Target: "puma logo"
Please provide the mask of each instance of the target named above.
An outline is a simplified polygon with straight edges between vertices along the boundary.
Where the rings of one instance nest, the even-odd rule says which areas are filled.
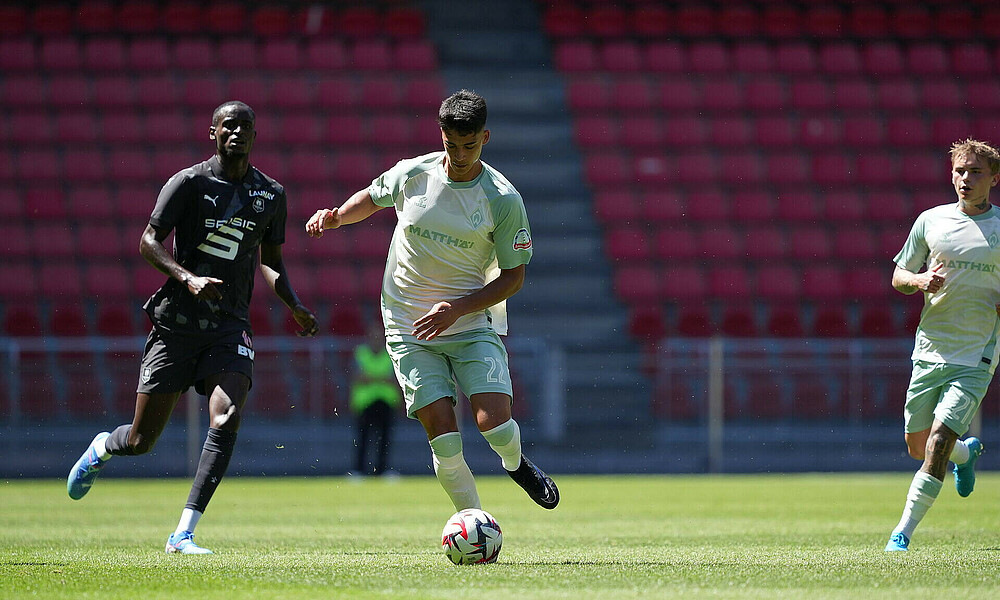
[[[208,200],[213,203],[213,207],[217,207],[216,203],[218,198],[218,196],[214,197],[211,197],[206,194],[205,193],[204,198],[204,199]]]

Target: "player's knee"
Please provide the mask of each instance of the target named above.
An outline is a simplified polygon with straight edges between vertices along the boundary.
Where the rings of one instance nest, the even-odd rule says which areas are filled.
[[[952,441],[949,436],[939,431],[932,432],[927,441],[926,454],[937,457],[944,457],[950,454],[951,449],[950,446]]]
[[[240,411],[236,405],[230,404],[226,409],[218,414],[213,415],[211,427],[222,430],[236,432],[239,428],[241,417]]]
[[[156,444],[157,438],[152,436],[135,435],[129,439],[129,444],[134,454],[139,455],[145,454],[151,451]]]

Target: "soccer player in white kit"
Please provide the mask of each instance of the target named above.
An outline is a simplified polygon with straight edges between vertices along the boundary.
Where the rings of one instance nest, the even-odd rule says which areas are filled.
[[[913,531],[933,503],[942,488],[948,462],[954,462],[955,485],[960,496],[966,497],[974,490],[976,462],[985,448],[978,438],[957,439],[966,433],[990,384],[1000,353],[997,343],[1000,316],[1000,211],[989,202],[990,189],[1000,183],[1000,152],[985,142],[968,139],[951,146],[952,182],[959,202],[930,208],[918,216],[903,247],[894,260],[893,287],[904,294],[923,292],[925,301],[918,326],[912,355],[913,367],[904,410],[905,438],[910,456],[924,462],[911,483],[900,522],[893,531],[885,551],[907,551]]]
[[[464,458],[454,405],[457,399],[455,381],[468,396],[479,431],[500,457],[504,468],[538,505],[550,509],[558,505],[559,493],[554,481],[522,455],[520,429],[511,415],[512,393],[507,354],[499,336],[507,333],[505,301],[521,288],[532,251],[530,230],[522,198],[502,174],[481,160],[482,148],[490,139],[485,99],[472,91],[460,90],[443,101],[438,116],[444,150],[401,161],[352,196],[339,208],[318,210],[307,223],[306,232],[320,238],[325,230],[361,221],[382,208],[394,207],[398,220],[390,245],[382,288],[381,305],[387,345],[406,404],[407,415],[420,421],[428,436],[435,473],[457,510],[481,507],[473,475]]]

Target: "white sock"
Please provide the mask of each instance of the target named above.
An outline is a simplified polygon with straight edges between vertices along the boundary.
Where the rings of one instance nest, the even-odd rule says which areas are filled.
[[[480,432],[492,448],[502,459],[503,468],[508,471],[514,471],[520,466],[521,456],[521,440],[519,426],[513,418],[491,430]]]
[[[943,482],[924,472],[918,471],[915,475],[910,486],[901,520],[893,531],[903,533],[908,539],[912,537],[912,533],[934,502],[941,489]]]
[[[194,532],[195,529],[203,513],[189,508],[184,508],[180,520],[175,531],[175,534],[187,531]]]
[[[474,478],[464,458],[462,450],[462,440],[459,432],[450,432],[439,436],[430,441],[434,469],[437,477],[442,486],[452,501],[457,511],[469,508],[481,508]]]
[[[962,440],[957,440],[949,459],[956,465],[961,465],[967,462],[970,457],[970,452],[966,442]]]
[[[113,456],[107,452],[105,442],[108,438],[108,436],[103,437],[98,439],[92,444],[94,449],[98,456],[102,460],[108,460]]]

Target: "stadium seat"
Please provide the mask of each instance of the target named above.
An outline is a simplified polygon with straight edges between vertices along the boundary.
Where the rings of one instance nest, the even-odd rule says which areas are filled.
[[[838,152],[825,152],[814,155],[812,169],[814,181],[819,184],[842,185],[854,183],[856,179],[856,162],[852,156]]]
[[[807,262],[827,259],[832,257],[832,244],[830,236],[825,227],[814,225],[804,225],[792,229],[789,233],[789,248],[794,257]]]
[[[89,329],[84,311],[79,302],[67,301],[61,301],[54,304],[51,309],[51,317],[49,325],[49,330],[53,335],[63,337],[77,337],[86,335]]]
[[[686,204],[682,196],[677,192],[659,189],[643,191],[640,196],[640,213],[641,217],[653,223],[668,222],[676,222],[683,218]]]
[[[191,75],[184,78],[181,84],[181,104],[191,109],[197,114],[203,114],[206,110],[211,111],[220,103],[219,99],[224,97],[223,85],[219,77],[212,75]]]
[[[797,307],[793,306],[773,306],[769,312],[766,322],[765,330],[768,335],[784,338],[801,337],[804,335],[802,320]]]
[[[664,130],[659,118],[647,116],[625,116],[621,123],[621,140],[624,145],[633,148],[648,148],[661,146],[664,142]],[[617,123],[613,123],[608,128],[607,137],[614,136],[617,132]],[[615,143],[615,139],[607,139],[593,145],[600,146],[607,146]]]
[[[607,41],[597,52],[598,62],[604,71],[615,72],[636,72],[643,69],[643,56],[638,43],[630,40]],[[595,65],[591,65],[588,69],[584,64],[578,64],[576,70],[593,70]]]
[[[842,140],[843,130],[841,120],[831,117],[814,116],[802,119],[799,139],[804,146],[818,148],[827,148],[839,146]],[[817,171],[816,176],[821,176]]]
[[[356,304],[350,303],[343,303],[334,307],[331,311],[328,328],[331,334],[338,336],[353,337],[357,337],[364,336],[366,332],[365,322],[360,309]]]
[[[748,107],[753,111],[781,110],[789,104],[786,86],[780,81],[766,76],[750,80],[746,85],[746,99]]]
[[[723,112],[741,110],[745,104],[742,85],[732,78],[723,78],[721,79],[709,79],[703,82],[702,89],[702,96],[704,107],[712,111]]]
[[[14,337],[35,337],[43,334],[42,321],[37,303],[14,303],[6,305],[4,312],[3,331],[6,335]]]
[[[845,279],[844,272],[840,267],[832,266],[814,266],[806,266],[803,272],[803,294],[805,298],[821,301],[840,300],[848,296],[845,286]]]
[[[48,222],[54,219],[62,220],[66,217],[66,206],[64,201],[65,195],[61,188],[41,183],[26,189],[24,196],[26,208],[26,216]]]
[[[707,279],[708,296],[716,299],[720,299],[727,303],[734,301],[746,301],[752,298],[755,291],[755,283],[752,272],[745,267],[734,264],[712,267],[709,271]]]
[[[729,337],[738,337],[745,338],[756,337],[759,333],[752,306],[739,303],[735,304],[727,303],[723,312],[719,328],[722,335]]]
[[[120,39],[99,37],[86,39],[83,46],[83,64],[86,69],[93,72],[107,71],[114,72],[122,72],[127,66],[127,55],[125,43]]]
[[[682,307],[678,312],[676,323],[676,331],[678,335],[685,337],[708,337],[712,335],[716,332],[715,326],[712,322],[709,312],[705,307],[696,304]]]
[[[866,218],[868,211],[867,201],[857,193],[851,190],[833,191],[824,195],[825,215],[828,220],[834,222],[846,222],[860,221]]]
[[[125,301],[133,294],[133,285],[127,268],[118,261],[111,262],[89,262],[83,272],[83,288],[88,297],[97,298],[107,301]]]
[[[665,336],[667,332],[666,325],[662,309],[656,304],[635,306],[629,310],[628,325],[629,334],[634,338],[649,343],[655,342]]]
[[[594,185],[605,185],[625,183],[633,180],[633,173],[630,162],[619,153],[602,153],[587,154],[584,158],[584,173],[588,180]]]
[[[906,39],[926,39],[932,31],[933,18],[927,7],[919,6],[902,6],[893,11],[893,17],[890,22],[890,34]]]
[[[916,86],[912,81],[904,79],[891,79],[877,82],[875,88],[877,105],[888,111],[916,110],[920,105],[919,96]]]
[[[768,225],[749,228],[746,233],[746,254],[748,259],[762,263],[785,258],[788,252],[786,237],[782,229],[775,226]]]
[[[206,26],[205,8],[200,3],[184,0],[176,0],[165,4],[162,14],[161,27],[171,34],[191,34],[200,33]]]
[[[774,55],[768,44],[758,41],[737,41],[732,50],[733,69],[739,72],[756,73],[768,73],[774,69]]]
[[[906,52],[907,71],[912,74],[921,76],[936,75],[944,75],[950,71],[950,60],[942,45],[935,41],[910,44]]]
[[[627,225],[633,222],[637,223],[640,215],[639,203],[634,192],[629,190],[610,189],[612,190],[598,190],[594,192],[593,211],[594,215],[598,222],[605,225]]]
[[[644,229],[637,227],[618,227],[609,231],[605,236],[607,256],[616,261],[624,261],[631,262],[637,260],[641,261],[647,259],[650,255],[650,242]]]
[[[708,140],[711,145],[719,147],[727,147],[735,149],[741,147],[753,145],[756,134],[753,124],[750,120],[741,116],[723,116],[709,120],[708,128]]]
[[[222,97],[239,99],[259,111],[269,110],[271,101],[270,86],[264,77],[256,75],[241,76],[229,77],[225,85],[225,91]]]
[[[395,77],[368,76],[362,81],[360,98],[362,105],[367,108],[388,109],[395,109],[401,105],[402,97],[402,87]]]
[[[859,334],[863,337],[872,337],[883,338],[894,337],[900,334],[896,325],[892,311],[888,306],[881,304],[867,305],[861,308],[859,320]]]
[[[753,125],[755,141],[762,146],[784,149],[799,143],[799,129],[790,118],[783,116],[765,116],[756,119]],[[797,162],[805,167],[805,158],[799,154],[793,155],[787,155],[767,156],[769,173],[773,162],[785,163],[782,158],[788,157],[788,164],[774,165],[779,170],[790,168],[794,173]],[[784,176],[784,173],[772,173],[769,177]]]
[[[839,6],[832,4],[822,4],[818,5],[809,5],[804,15],[803,22],[805,33],[814,37],[829,38],[841,37],[845,28],[844,14]]]
[[[127,249],[123,244],[124,237],[119,226],[115,224],[105,222],[97,224],[82,224],[77,230],[77,240],[76,249],[78,256],[88,259],[113,259],[130,253],[133,245],[131,240],[129,240]]]
[[[19,224],[15,225],[8,224],[0,225],[0,256],[4,261],[19,260],[26,260],[31,258],[33,251],[32,244],[28,235],[25,227]]]
[[[207,31],[214,34],[225,34],[230,35],[244,33],[248,25],[248,17],[246,8],[241,2],[222,0],[210,2],[205,9],[205,23]]]
[[[55,36],[46,36],[41,40],[40,61],[40,66],[44,69],[51,71],[70,71],[79,72],[83,64],[81,48],[77,40],[71,37]]]
[[[570,80],[567,89],[567,101],[570,108],[576,112],[600,111],[611,107],[611,86],[603,79],[592,77],[574,78]]]
[[[22,299],[36,301],[38,289],[37,277],[35,268],[26,262],[9,260],[4,260],[0,267],[0,297],[6,301]]]
[[[690,70],[696,73],[704,73],[719,74],[728,72],[731,67],[729,53],[726,47],[721,43],[709,41],[694,41],[688,48],[688,63]]]
[[[350,50],[350,66],[360,71],[386,71],[393,68],[393,56],[391,47],[386,40],[378,39],[367,39],[361,38],[354,42]]]
[[[54,136],[52,118],[51,114],[32,111],[20,111],[10,114],[9,129],[9,137],[10,141],[20,146],[37,145],[50,146]]]
[[[219,64],[223,69],[254,70],[260,67],[260,61],[257,42],[253,39],[235,38],[225,38],[220,40],[217,53]]]
[[[665,122],[664,140],[668,145],[684,147],[704,144],[707,140],[708,133],[705,120],[694,116],[672,117]]]
[[[629,264],[615,270],[613,277],[613,288],[616,296],[623,301],[630,303],[648,303],[656,301],[661,298],[660,289],[660,276],[653,267],[647,265]]]
[[[297,40],[291,39],[269,39],[264,41],[260,53],[261,65],[266,69],[281,71],[293,70],[301,68],[303,61],[302,52]]]
[[[621,37],[627,33],[628,29],[628,18],[625,9],[621,7],[610,5],[599,5],[591,8],[590,12],[589,25],[590,31],[598,37],[609,38],[614,38]]]
[[[668,264],[677,261],[683,261],[697,258],[701,255],[695,231],[689,228],[677,227],[662,228],[654,234],[653,244],[655,256]]]
[[[288,7],[278,4],[267,4],[253,10],[250,15],[250,23],[251,29],[258,37],[284,37],[289,35],[293,28],[293,18]]]
[[[775,67],[778,72],[796,76],[811,74],[817,70],[817,57],[812,46],[805,42],[783,42],[777,46],[774,53],[775,59]]]
[[[618,120],[607,115],[583,116],[574,120],[574,139],[580,146],[600,148],[617,145],[621,136],[621,126]],[[651,119],[645,118],[642,122],[647,122]]]
[[[909,116],[890,117],[886,125],[886,142],[891,146],[903,148],[922,148],[930,145],[931,137],[931,131],[928,123],[922,116]]]
[[[875,41],[864,46],[862,50],[862,62],[863,70],[868,74],[880,77],[902,75],[905,71],[905,60],[900,47],[897,43],[889,41]]]
[[[94,113],[81,111],[60,111],[55,120],[54,133],[58,142],[69,145],[87,145],[92,144],[98,140],[98,134],[100,127]]]
[[[48,87],[43,78],[35,75],[18,75],[8,73],[0,83],[0,102],[12,107],[23,107],[38,108],[38,104],[48,102]],[[4,50],[0,45],[0,51]]]
[[[648,110],[653,108],[655,95],[652,87],[647,80],[640,78],[623,78],[617,80],[613,86],[611,99],[613,107],[624,112]]]
[[[946,76],[938,79],[923,80],[919,93],[922,107],[934,111],[955,111],[964,109],[966,105],[965,89],[950,77]]]
[[[39,291],[42,296],[52,299],[66,299],[79,298],[83,291],[80,271],[76,265],[46,263],[41,266],[38,279],[39,283]]]
[[[794,301],[800,297],[802,275],[794,268],[784,265],[767,263],[759,268],[757,274],[757,294],[764,299],[784,301]]]
[[[687,72],[688,68],[687,54],[683,45],[676,42],[669,42],[658,41],[645,44],[644,61],[647,71],[654,73],[664,73],[679,74]]]
[[[689,265],[678,265],[668,262],[665,267],[661,270],[656,284],[659,288],[659,294],[661,298],[688,303],[695,301],[703,301],[707,296],[708,291],[706,274],[701,266]]]
[[[890,284],[892,269],[892,265],[887,266],[855,267],[848,268],[845,274],[845,283],[849,297],[867,301],[871,301],[884,299],[895,293]],[[895,253],[890,254],[882,253],[879,263],[887,265]]]
[[[811,192],[794,190],[780,191],[777,196],[776,213],[779,220],[790,221],[789,225],[797,226],[799,222],[818,222],[822,216],[821,206],[815,194]],[[789,183],[788,178],[772,177],[776,182]]]
[[[863,149],[879,148],[885,144],[886,136],[884,122],[881,118],[866,116],[854,116],[845,119],[843,125],[843,142],[847,146]],[[863,161],[859,162],[859,169],[863,168],[862,164],[868,160],[866,155]]]
[[[875,95],[873,87],[866,79],[847,79],[834,81],[833,88],[834,99],[837,107],[843,110],[849,110],[866,111],[872,109],[875,105]]]
[[[817,58],[819,70],[825,73],[838,76],[859,74],[862,69],[862,63],[861,54],[857,45],[852,42],[832,42],[822,44],[819,49]]]
[[[790,97],[792,106],[806,111],[824,111],[829,109],[834,103],[832,90],[825,80],[809,78],[794,80],[790,86]]]
[[[961,43],[951,48],[951,58],[952,72],[961,77],[981,77],[993,73],[993,59],[985,45],[976,43]]]
[[[107,163],[103,152],[98,150],[82,149],[72,149],[66,151],[63,156],[64,166],[64,176],[70,180],[82,183],[92,183],[106,181],[108,172]]]
[[[843,307],[839,304],[826,304],[818,307],[816,311],[812,326],[812,334],[818,337],[825,338],[845,338],[851,335],[850,327],[848,323],[847,315]]]
[[[67,75],[50,79],[48,94],[49,104],[61,108],[65,107],[77,109],[92,105],[92,96],[90,83],[87,78],[71,75]]]
[[[9,6],[0,6],[0,34],[6,37],[22,35],[26,33],[28,29],[29,16],[25,6],[11,5]]]
[[[173,64],[173,54],[167,39],[162,37],[139,36],[132,40],[128,49],[128,63],[130,68],[141,74],[150,74],[167,69]]]
[[[846,30],[859,37],[866,38],[885,38],[888,32],[889,16],[884,6],[875,5],[871,6],[861,5],[856,5],[851,7],[847,17]]]
[[[426,20],[423,13],[417,8],[405,6],[391,6],[386,8],[382,24],[384,31],[392,38],[398,40],[419,39],[426,33]]]

